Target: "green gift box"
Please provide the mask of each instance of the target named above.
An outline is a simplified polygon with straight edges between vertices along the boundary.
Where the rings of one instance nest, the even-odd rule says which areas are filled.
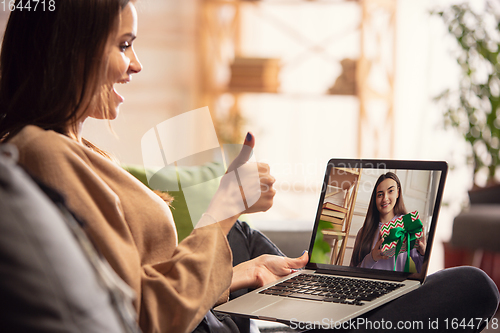
[[[414,211],[384,224],[381,226],[380,235],[384,240],[381,247],[382,255],[390,257],[397,255],[404,252],[407,252],[407,261],[405,267],[405,271],[407,271],[406,267],[407,265],[409,271],[410,250],[417,246],[416,244],[416,240],[424,236],[422,222],[420,221],[418,211]]]

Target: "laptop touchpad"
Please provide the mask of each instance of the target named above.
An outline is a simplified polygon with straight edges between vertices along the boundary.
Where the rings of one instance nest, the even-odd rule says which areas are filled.
[[[256,311],[252,314],[259,316],[279,319],[281,318],[300,317],[307,316],[308,313],[314,313],[325,309],[321,306],[323,302],[306,301],[300,300],[295,300],[287,298],[282,301],[277,302],[269,306],[267,306]],[[307,302],[307,304],[303,303]]]

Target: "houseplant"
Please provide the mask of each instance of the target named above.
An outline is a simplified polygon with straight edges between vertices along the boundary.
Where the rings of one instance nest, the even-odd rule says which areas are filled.
[[[460,67],[460,78],[457,90],[445,90],[436,100],[443,105],[445,110],[444,117],[446,127],[451,127],[457,129],[471,146],[469,157],[474,169],[474,177],[476,185],[480,175],[486,176],[487,184],[495,183],[495,177],[500,176],[500,108],[500,12],[493,2],[486,2],[485,9],[482,13],[477,13],[466,3],[452,6],[444,10],[433,12],[442,18],[450,33],[458,43],[455,50],[457,63]]]

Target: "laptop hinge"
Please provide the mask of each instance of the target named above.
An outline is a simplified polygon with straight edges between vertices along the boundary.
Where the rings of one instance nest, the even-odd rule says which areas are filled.
[[[401,282],[407,279],[407,277],[405,276],[389,276],[382,274],[378,274],[374,272],[367,273],[365,272],[355,272],[351,271],[347,272],[339,271],[333,271],[331,270],[318,268],[315,272],[321,274],[337,275],[349,277],[354,277],[374,279],[385,280],[400,282]]]

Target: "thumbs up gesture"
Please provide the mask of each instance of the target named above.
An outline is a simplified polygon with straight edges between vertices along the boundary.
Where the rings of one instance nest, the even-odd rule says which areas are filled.
[[[219,188],[213,198],[206,212],[202,217],[196,228],[220,221],[224,229],[228,232],[239,216],[244,213],[250,213],[266,211],[272,206],[275,193],[273,186],[275,179],[270,174],[270,170],[268,165],[263,163],[250,162],[255,143],[255,139],[251,133],[248,133],[241,150],[238,155],[229,166],[226,173],[222,178]]]
[[[266,211],[272,207],[274,196],[276,192],[273,186],[275,179],[270,173],[269,165],[262,163],[249,162],[255,143],[255,139],[249,131],[246,137],[245,141],[239,154],[234,160],[228,168],[227,173],[235,172],[239,179],[240,190],[242,191],[242,196],[246,206],[244,213],[252,213]]]

